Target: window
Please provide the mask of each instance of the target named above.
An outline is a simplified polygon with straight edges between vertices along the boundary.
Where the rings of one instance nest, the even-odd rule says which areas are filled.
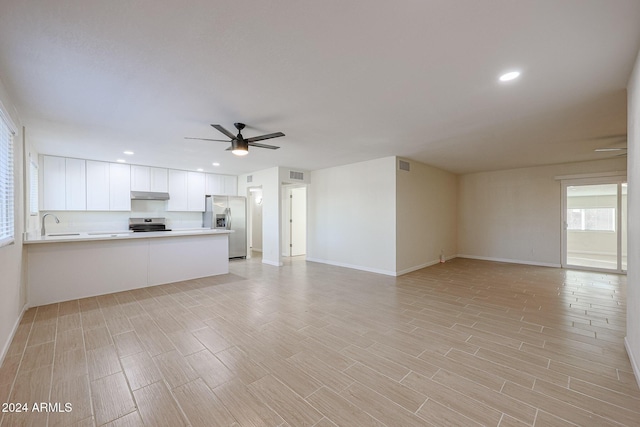
[[[595,231],[615,231],[616,215],[615,208],[573,208],[567,210],[567,220],[568,230]]]
[[[13,161],[13,132],[4,116],[0,110],[0,247],[14,242],[14,184]]]

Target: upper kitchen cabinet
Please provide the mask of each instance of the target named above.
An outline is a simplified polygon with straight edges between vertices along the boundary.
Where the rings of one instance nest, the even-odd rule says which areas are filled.
[[[66,210],[86,210],[86,160],[66,158],[65,161],[65,176]]]
[[[187,198],[187,190],[188,186],[187,181],[187,172],[179,170],[168,170],[168,190],[170,198],[167,204],[167,211],[188,211]]]
[[[170,197],[167,206],[167,211],[192,211],[203,212],[205,205],[205,174],[197,172],[192,172],[170,169],[168,172],[168,190]]]
[[[85,164],[85,160],[67,158],[52,156],[42,156],[42,210],[86,210],[86,187]]]
[[[237,195],[237,177],[228,175],[206,174],[206,186],[205,190],[207,195]]]
[[[168,170],[164,168],[149,167],[147,166],[131,165],[131,191],[168,192]]]
[[[235,196],[237,196],[238,191],[237,186],[237,176],[225,175],[224,178],[224,195]]]
[[[86,165],[87,204],[87,210],[94,211],[109,211],[109,188],[110,170],[108,162],[92,161],[87,160]]]
[[[115,163],[109,163],[109,210],[114,211],[131,211],[131,199],[130,195],[131,181],[130,165]]]
[[[104,211],[130,211],[131,207],[130,202],[131,173],[129,165],[95,161],[86,161],[87,190],[87,210]]]
[[[188,210],[193,211],[204,212],[205,208],[205,174],[198,172],[188,172]]]

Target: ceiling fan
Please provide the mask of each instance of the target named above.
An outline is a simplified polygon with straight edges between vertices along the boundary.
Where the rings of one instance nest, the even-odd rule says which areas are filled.
[[[616,156],[627,156],[627,149],[626,145],[627,141],[627,134],[620,134],[618,135],[612,135],[596,138],[595,139],[609,140],[613,140],[614,143],[606,147],[600,147],[593,150],[596,152],[620,152]]]
[[[234,136],[233,134],[222,126],[217,124],[212,124],[210,125],[230,139],[230,141],[204,138],[189,137],[185,137],[185,139],[192,139],[209,141],[230,142],[231,146],[227,150],[238,156],[243,156],[248,154],[248,147],[251,146],[259,148],[273,149],[277,149],[281,147],[270,145],[256,143],[259,141],[285,136],[285,134],[281,132],[272,133],[248,138],[244,138],[241,132],[246,126],[244,123],[234,123],[234,125],[238,131],[238,134]]]

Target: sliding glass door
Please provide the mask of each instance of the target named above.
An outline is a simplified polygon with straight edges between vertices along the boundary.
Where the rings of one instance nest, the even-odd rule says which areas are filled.
[[[563,266],[574,268],[620,272],[626,271],[626,201],[627,185],[623,178],[609,178],[605,180],[576,180],[563,182],[563,223],[564,227],[563,240]]]

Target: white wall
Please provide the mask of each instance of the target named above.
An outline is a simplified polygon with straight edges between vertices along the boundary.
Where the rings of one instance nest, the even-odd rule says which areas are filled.
[[[556,176],[621,171],[626,170],[626,161],[622,158],[607,160],[564,164],[462,175],[459,179],[458,208],[458,254],[463,257],[506,261],[551,266],[561,266],[561,182],[555,179]]]
[[[15,243],[0,248],[0,364],[3,360],[26,303],[25,273],[22,239],[25,221],[24,210],[24,180],[23,173],[24,169],[23,142],[21,123],[3,84],[0,80],[0,101],[4,114],[8,114],[17,128],[14,138],[14,182],[15,188],[14,207],[15,229]]]
[[[262,207],[263,217],[262,239],[263,253],[262,263],[278,266],[282,266],[281,253],[281,244],[280,227],[281,209],[280,168],[276,167],[238,176],[238,195],[246,196],[249,200],[248,187],[254,187],[258,186],[262,187],[263,203]],[[252,175],[252,182],[247,184],[247,176]]]
[[[628,85],[628,193],[628,255],[627,296],[627,333],[625,342],[628,354],[633,366],[637,382],[640,386],[640,53]]]
[[[311,183],[307,189],[308,211],[307,260],[342,266],[391,275],[396,275],[396,240],[395,236],[396,218],[395,198],[396,186],[396,157],[387,157],[364,162],[314,171],[311,172]]]
[[[457,252],[457,175],[417,162],[403,159],[410,163],[410,171],[396,169],[396,274],[402,274],[437,263],[442,251],[446,259],[455,256]]]

